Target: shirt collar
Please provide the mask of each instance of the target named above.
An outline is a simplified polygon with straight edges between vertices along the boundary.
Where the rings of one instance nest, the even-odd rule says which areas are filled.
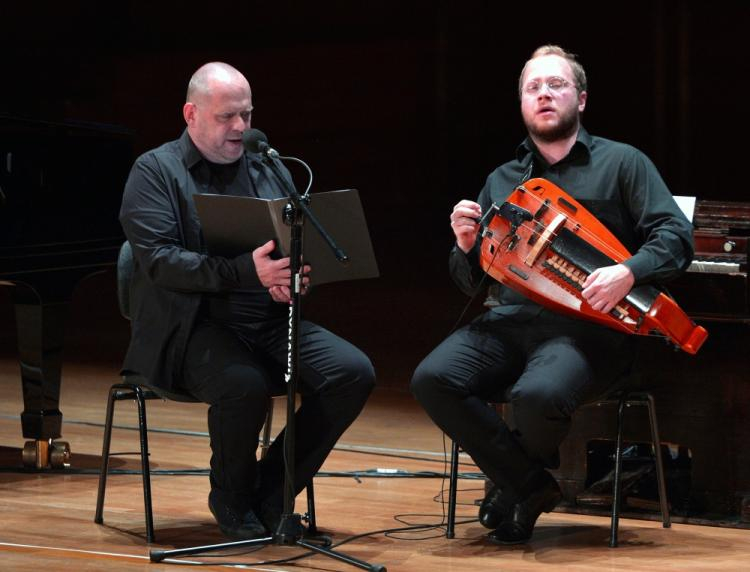
[[[561,162],[580,156],[581,154],[590,155],[593,144],[593,139],[583,126],[580,125],[577,136],[576,141],[567,156]],[[536,146],[528,135],[516,149],[516,157],[519,162],[525,165],[531,160],[531,156],[535,155],[539,158],[542,158]]]
[[[188,133],[186,128],[179,140],[180,149],[186,166],[190,169],[204,159],[200,152],[193,142]]]
[[[188,169],[192,169],[198,163],[207,160],[200,152],[190,137],[186,128],[178,141],[183,159]],[[261,153],[252,153],[248,151],[245,151],[244,156],[254,164],[261,164],[263,157]]]

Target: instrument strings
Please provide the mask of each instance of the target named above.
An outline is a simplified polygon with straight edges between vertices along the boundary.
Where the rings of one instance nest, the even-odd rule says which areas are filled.
[[[579,234],[585,234],[588,243],[598,247],[601,252],[607,255],[617,263],[622,255],[608,244],[583,226],[579,226]],[[547,207],[557,214],[562,214],[568,218],[568,214],[549,203]],[[531,228],[529,223],[522,223],[521,227],[527,229],[532,235],[538,232],[535,228]],[[532,192],[525,191],[532,199],[541,204],[544,204],[541,198],[537,197]],[[557,232],[553,232],[552,237],[557,238]]]

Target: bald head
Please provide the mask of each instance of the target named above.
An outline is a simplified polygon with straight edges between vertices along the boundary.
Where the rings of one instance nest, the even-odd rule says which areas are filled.
[[[242,134],[244,130],[249,129],[252,109],[252,100],[250,87],[246,78],[235,68],[227,64],[219,62],[212,62],[204,65],[195,72],[190,80],[186,100],[183,110],[189,136],[202,155],[211,162],[220,163],[232,163],[243,155]]]
[[[194,73],[189,82],[186,99],[186,102],[196,102],[210,97],[217,89],[236,88],[250,90],[249,84],[244,75],[231,65],[221,62],[210,62],[202,66]]]

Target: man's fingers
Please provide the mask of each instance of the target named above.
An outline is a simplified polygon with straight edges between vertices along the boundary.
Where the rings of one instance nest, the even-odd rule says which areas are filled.
[[[599,269],[596,269],[596,270],[587,276],[584,282],[583,287],[585,289],[589,287],[595,282],[599,275]]]
[[[462,209],[459,211],[454,211],[451,215],[450,219],[452,224],[458,224],[471,222],[476,223],[481,217],[481,210],[475,210]]]
[[[280,269],[289,268],[290,262],[289,257],[274,260],[270,260],[269,263],[273,268]]]
[[[275,246],[274,240],[269,240],[269,241],[257,248],[254,252],[262,256],[270,254],[274,250]]]
[[[269,288],[269,292],[273,300],[280,303],[288,303],[291,299],[288,288],[283,286],[273,286]]]

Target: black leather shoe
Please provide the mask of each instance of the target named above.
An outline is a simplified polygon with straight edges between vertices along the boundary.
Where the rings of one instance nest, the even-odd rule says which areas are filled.
[[[511,517],[513,507],[513,503],[503,493],[497,486],[493,486],[480,505],[479,514],[479,522],[485,527],[489,529],[495,529],[505,520]]]
[[[280,534],[290,537],[298,537],[310,540],[315,540],[319,538],[325,542],[326,536],[321,534],[310,534],[306,526],[301,523],[301,519],[299,515],[292,515],[284,521],[284,525],[281,530],[279,527],[282,522],[283,512],[283,504],[277,499],[267,499],[257,504],[256,513],[270,534]],[[330,540],[328,540],[326,545],[330,545]]]
[[[562,498],[559,486],[554,478],[547,473],[549,478],[543,486],[530,494],[526,499],[514,505],[509,518],[500,524],[495,531],[488,534],[488,539],[493,543],[505,545],[519,544],[527,542],[531,537],[536,522],[541,513],[552,511]]]
[[[213,491],[209,494],[208,503],[209,509],[216,520],[221,531],[227,536],[239,539],[254,539],[268,536],[266,529],[253,511],[249,509],[244,510],[233,507],[217,498],[220,496]]]
[[[268,531],[272,534],[276,533],[280,523],[283,512],[283,505],[273,500],[266,500],[259,503],[256,511],[261,521]]]

